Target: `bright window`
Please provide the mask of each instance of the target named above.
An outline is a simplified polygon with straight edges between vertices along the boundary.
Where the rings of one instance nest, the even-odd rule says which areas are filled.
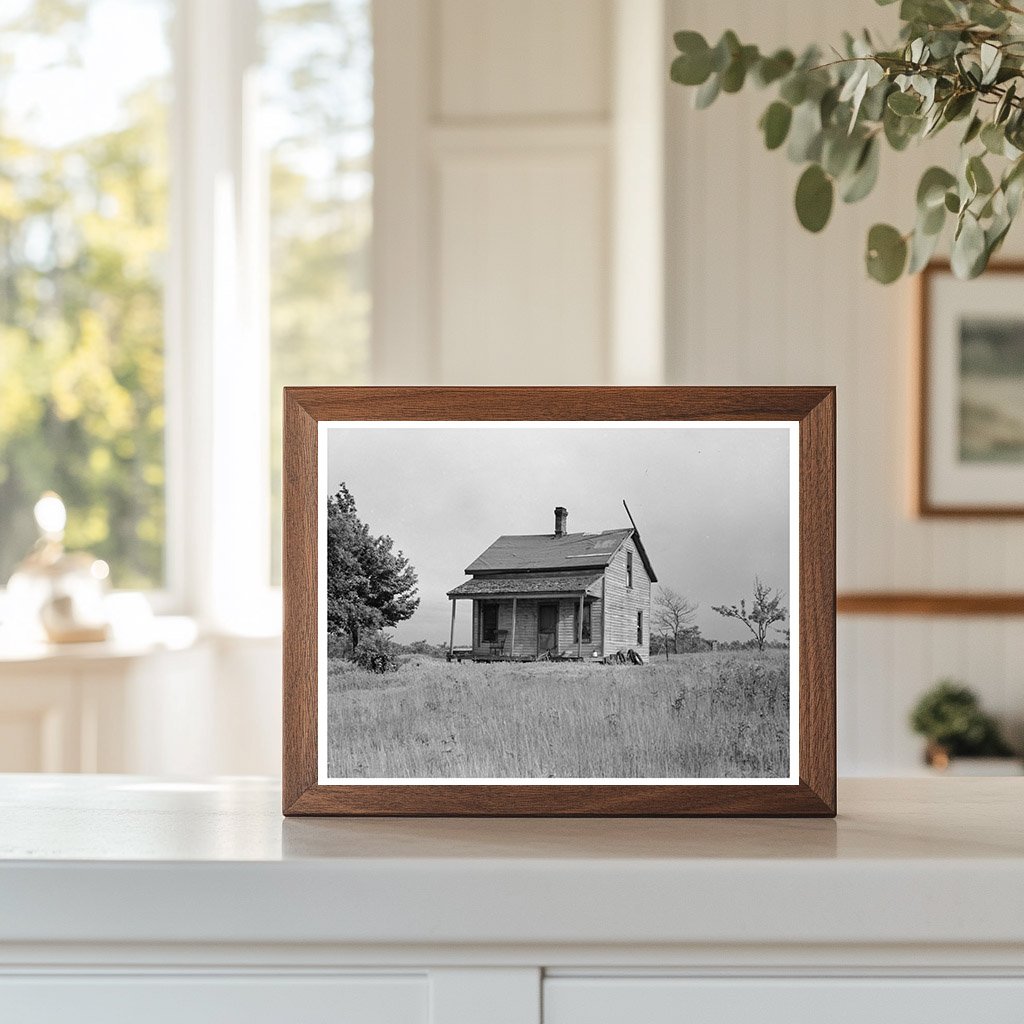
[[[0,587],[36,538],[31,511],[42,490],[58,490],[69,508],[68,545],[92,551],[110,564],[113,583],[121,587],[158,588],[164,581],[165,520],[163,271],[168,237],[168,123],[171,87],[170,0],[82,0],[73,4],[31,0],[6,0],[0,13],[0,521]]]
[[[263,0],[262,126],[269,159],[269,339],[271,519],[271,567],[276,582],[280,561],[281,388],[287,385],[364,383],[368,377],[371,300],[370,279],[373,118],[372,38],[370,0]]]

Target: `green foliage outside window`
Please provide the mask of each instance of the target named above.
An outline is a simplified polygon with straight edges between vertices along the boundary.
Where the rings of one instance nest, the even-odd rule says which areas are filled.
[[[67,545],[90,550],[110,564],[113,582],[119,587],[154,587],[163,581],[164,515],[164,363],[160,264],[166,248],[168,75],[158,69],[132,83],[108,123],[73,124],[75,89],[81,89],[92,60],[92,18],[103,1],[70,4],[33,0],[0,20],[0,538],[0,586],[36,538],[31,509],[43,490],[56,489],[69,507]],[[160,49],[159,18],[167,6],[149,4],[154,37],[146,45]]]

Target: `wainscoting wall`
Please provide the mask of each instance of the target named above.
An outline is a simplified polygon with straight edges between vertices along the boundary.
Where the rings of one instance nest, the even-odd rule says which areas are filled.
[[[791,197],[800,170],[780,152],[765,152],[756,123],[770,96],[757,89],[719,98],[708,111],[692,109],[692,91],[669,85],[666,103],[667,380],[680,384],[836,384],[839,398],[838,523],[839,590],[1024,591],[1024,520],[922,521],[910,514],[914,285],[908,280],[884,289],[865,277],[862,256],[868,226],[883,219],[910,228],[917,180],[924,168],[949,153],[955,132],[900,155],[884,151],[881,184],[874,195],[853,207],[837,203],[832,222],[819,237],[807,234],[796,223]],[[1024,617],[988,618],[843,617],[839,621],[840,771],[846,774],[902,774],[915,768],[921,746],[906,727],[907,713],[921,691],[944,675],[967,681],[1019,732],[1024,713]],[[881,27],[875,38],[893,39],[894,8],[881,9],[866,0],[779,0],[770,4],[741,0],[668,0],[669,29],[693,28],[716,40],[725,27],[764,47],[838,41],[842,28]],[[1019,227],[1009,236],[1005,254],[1021,255],[1024,245]]]

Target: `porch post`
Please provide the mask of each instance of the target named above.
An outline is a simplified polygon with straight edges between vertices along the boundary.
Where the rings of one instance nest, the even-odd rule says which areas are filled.
[[[513,595],[512,604],[512,616],[511,639],[511,644],[509,656],[510,660],[514,660],[515,656],[516,623],[517,615],[517,597]]]
[[[451,621],[450,632],[449,655],[453,654],[454,644],[454,633],[456,604],[456,600],[453,596],[451,599]]]
[[[585,591],[583,591],[580,596],[578,622],[577,649],[577,658],[582,661],[582,643],[583,621],[584,611]]]

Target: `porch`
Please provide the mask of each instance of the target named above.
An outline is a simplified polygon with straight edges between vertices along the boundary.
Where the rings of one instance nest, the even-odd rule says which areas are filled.
[[[468,581],[448,593],[452,608],[449,659],[483,661],[583,660],[602,655],[603,574],[544,576],[525,574],[518,576],[485,577]],[[470,601],[472,609],[471,646],[455,648],[456,603],[460,601]]]

